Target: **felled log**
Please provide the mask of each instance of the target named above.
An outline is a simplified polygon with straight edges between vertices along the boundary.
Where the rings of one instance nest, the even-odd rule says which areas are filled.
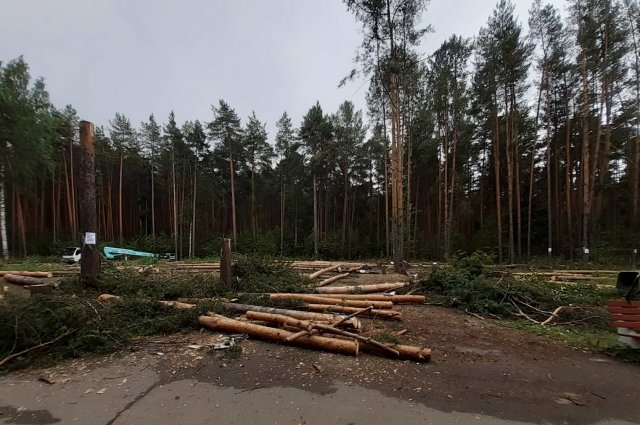
[[[108,302],[120,300],[123,298],[120,296],[114,295],[104,293],[106,294],[102,294],[96,299],[99,301],[106,302]]]
[[[11,275],[25,276],[39,278],[49,278],[53,277],[53,273],[51,272],[29,271],[1,271],[0,269],[0,276]]]
[[[402,288],[410,285],[410,282],[396,282],[394,283],[387,283],[367,285],[346,286],[338,287],[320,287],[316,289],[318,293],[333,294],[370,293],[383,292],[389,290]]]
[[[374,348],[379,350],[386,354],[390,355],[394,357],[400,357],[399,351],[385,345],[368,337],[351,333],[331,326],[319,324],[312,324],[311,327],[318,330],[322,332],[330,333],[356,339],[369,345]]]
[[[22,275],[9,274],[5,274],[3,277],[6,282],[12,283],[18,285],[24,286],[31,285],[41,285],[47,283],[47,282],[38,277],[34,277]]]
[[[196,308],[196,305],[177,301],[158,301],[159,303],[176,309],[183,310],[192,309]]]
[[[354,266],[353,266],[346,270],[347,272],[352,273],[353,273],[362,269],[366,267],[366,265],[364,264],[358,264]]]
[[[335,270],[341,267],[340,263],[332,266],[324,268],[313,273],[312,273],[308,276],[310,279],[314,279],[320,276],[325,273]]]
[[[344,318],[344,315],[327,314],[285,309],[251,305],[232,303],[222,303],[221,305],[227,310],[239,313],[245,313],[249,311],[255,311],[276,314],[280,314],[303,320],[310,320],[320,322],[333,323]],[[359,320],[355,317],[345,322],[345,327],[356,329],[360,329],[362,326]]]
[[[303,321],[299,321],[285,316],[278,318],[272,317],[277,315],[266,315],[251,311],[250,316],[263,319],[273,322],[280,322],[299,329],[304,329],[310,326],[320,331],[333,333],[339,338],[311,335],[301,335],[296,338],[290,338],[297,334],[290,331],[263,326],[231,319],[218,315],[199,316],[199,323],[209,329],[237,333],[245,333],[256,338],[271,341],[277,341],[299,346],[346,354],[353,354],[357,355],[360,348],[364,351],[382,353],[394,358],[406,359],[423,362],[430,360],[431,350],[421,347],[396,344],[384,344],[366,337],[348,332],[326,325],[315,324]],[[365,345],[359,345],[357,340],[365,342]],[[341,340],[340,336],[350,338]]]
[[[279,325],[285,325],[289,326],[294,327],[301,330],[310,330],[312,327],[312,322],[306,320],[302,320],[287,316],[278,314],[267,313],[252,311],[247,311],[245,315],[247,319],[254,320],[269,322],[275,323]]]
[[[283,294],[273,293],[269,295],[271,299],[294,299],[301,300],[308,303],[318,304],[337,305],[352,307],[358,307],[363,308],[371,306],[377,309],[390,309],[394,307],[392,301],[382,301],[360,300],[350,300],[337,298],[321,297],[315,296],[311,294]]]
[[[360,310],[360,309],[352,307],[339,306],[335,305],[317,304],[308,304],[305,306],[308,310],[321,312],[330,311],[344,313],[354,313]],[[401,316],[399,312],[391,309],[372,309],[367,312],[362,314],[370,317],[385,318],[397,320],[402,320]]]
[[[425,296],[421,295],[397,295],[375,294],[314,294],[318,297],[338,298],[345,300],[358,300],[381,301],[390,301],[395,304],[410,303],[424,303],[426,300]]]
[[[328,278],[322,281],[316,286],[321,287],[322,287],[330,284],[336,281],[349,276],[349,275],[348,271],[347,273],[338,274],[338,275]]]
[[[207,316],[201,316],[197,319],[201,325],[212,330],[233,333],[243,333],[255,338],[268,341],[279,342],[283,342],[294,333],[286,330],[257,325],[252,323],[235,320],[219,315]],[[315,336],[302,336],[286,343],[292,345],[349,355],[357,355],[359,350],[359,344],[354,341],[345,340]]]

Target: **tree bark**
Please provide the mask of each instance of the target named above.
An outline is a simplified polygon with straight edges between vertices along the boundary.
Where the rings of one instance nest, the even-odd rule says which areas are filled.
[[[96,197],[96,178],[94,124],[86,121],[80,121],[80,217],[80,230],[83,235],[83,241],[81,259],[80,263],[81,269],[81,278],[91,280],[95,279],[101,273],[100,256],[98,248],[98,227]]]
[[[278,329],[230,319],[223,316],[216,315],[212,316],[201,316],[197,319],[201,325],[212,330],[235,333],[245,333],[253,337],[269,341],[286,342],[291,345],[299,346],[343,354],[358,355],[359,345],[354,341],[316,336],[302,336],[292,340],[286,341],[288,337],[292,336],[294,333],[282,329]]]
[[[223,286],[227,288],[231,288],[232,275],[231,242],[230,238],[224,238],[222,244],[221,252],[220,269],[220,278]]]
[[[362,293],[373,293],[402,288],[410,285],[410,282],[397,282],[393,283],[387,283],[364,285],[333,287],[321,287],[316,289],[316,292],[328,294],[339,294]]]
[[[0,242],[2,249],[2,256],[5,261],[9,259],[9,251],[7,233],[6,211],[5,190],[5,182],[4,163],[0,160]]]

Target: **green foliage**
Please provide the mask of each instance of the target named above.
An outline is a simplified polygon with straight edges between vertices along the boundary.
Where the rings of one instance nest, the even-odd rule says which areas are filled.
[[[310,283],[307,279],[291,268],[290,263],[283,261],[277,260],[271,257],[258,255],[237,255],[235,259],[236,265],[236,275],[239,281],[239,287],[242,292],[300,292],[304,291],[306,285]]]
[[[422,290],[430,294],[430,299],[448,306],[482,314],[492,314],[510,318],[515,314],[520,312],[518,308],[539,319],[546,319],[555,308],[562,306],[597,307],[586,311],[575,309],[563,313],[563,320],[581,320],[591,315],[603,319],[589,322],[594,326],[604,329],[610,329],[604,308],[607,300],[616,296],[614,289],[601,289],[594,283],[587,282],[571,284],[551,284],[541,277],[533,276],[517,278],[507,272],[487,270],[486,266],[491,263],[492,257],[479,251],[469,256],[454,258],[450,265],[436,266],[425,276],[421,278]]]
[[[77,357],[90,353],[106,353],[122,347],[134,336],[161,334],[168,334],[190,329],[198,329],[197,316],[209,310],[216,310],[216,306],[204,305],[195,310],[178,310],[149,300],[129,299],[106,303],[97,302],[93,300],[62,295],[60,296],[37,296],[25,299],[11,299],[4,305],[0,306],[0,359],[13,353],[17,353],[43,343],[50,342],[63,335],[65,336],[44,347],[33,350],[7,363],[4,368],[13,369],[23,367],[36,362],[45,364],[65,358]]]

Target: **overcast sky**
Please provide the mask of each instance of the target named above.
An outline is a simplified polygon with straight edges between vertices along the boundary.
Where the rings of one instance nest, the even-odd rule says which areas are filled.
[[[86,0],[0,0],[0,61],[5,62],[22,54],[30,66],[32,76],[44,78],[54,104],[59,107],[72,103],[81,118],[106,127],[116,111],[125,114],[137,126],[152,113],[163,123],[172,109],[180,124],[186,120],[211,121],[211,105],[224,98],[244,120],[254,109],[259,119],[266,122],[270,140],[275,136],[275,122],[285,109],[291,115],[296,126],[309,108],[318,99],[326,112],[333,112],[342,101],[351,100],[364,110],[367,84],[360,80],[338,89],[338,83],[353,66],[354,53],[361,42],[360,25],[339,0],[195,0],[191,1],[127,0],[108,1]],[[486,22],[496,4],[496,0],[431,0],[422,22],[433,25],[435,33],[426,35],[419,50],[430,54],[451,34],[473,37]],[[517,14],[525,26],[531,0],[515,0]],[[552,0],[563,11],[566,5],[560,0]]]

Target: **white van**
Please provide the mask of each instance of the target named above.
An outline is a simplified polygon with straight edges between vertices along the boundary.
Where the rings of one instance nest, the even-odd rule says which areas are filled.
[[[81,257],[81,248],[77,247],[67,247],[69,248],[65,248],[62,257],[62,261],[67,262],[65,263],[72,264],[77,263],[80,261]]]

